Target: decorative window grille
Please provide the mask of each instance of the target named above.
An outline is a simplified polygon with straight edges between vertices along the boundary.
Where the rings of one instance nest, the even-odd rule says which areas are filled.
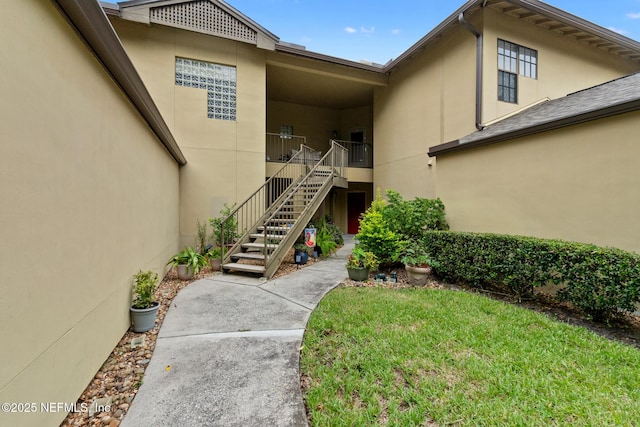
[[[235,121],[237,100],[236,89],[236,67],[195,60],[182,58],[176,58],[176,65],[175,84],[181,86],[203,89],[207,89],[207,117],[213,119]]]
[[[150,21],[156,23],[188,29],[248,42],[257,43],[257,32],[220,8],[208,0],[202,0],[176,4],[162,7],[151,8],[150,13]]]
[[[518,75],[530,78],[537,79],[537,51],[533,49],[527,48],[498,38],[498,100],[513,103],[517,103],[517,81]]]

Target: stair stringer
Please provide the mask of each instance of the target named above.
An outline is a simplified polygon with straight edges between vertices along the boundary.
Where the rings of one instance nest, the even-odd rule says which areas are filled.
[[[251,241],[250,235],[258,232],[258,227],[263,224],[265,220],[271,216],[276,212],[295,189],[299,187],[304,176],[299,176],[298,178],[293,180],[292,182],[282,193],[265,211],[256,223],[244,230],[243,234],[239,237],[232,247],[229,248],[222,260],[222,265],[227,264],[231,259],[233,255],[239,252],[242,252],[242,245]]]
[[[306,226],[313,216],[317,211],[329,193],[333,185],[332,179],[326,179],[323,184],[313,198],[308,202],[291,229],[289,229],[285,237],[271,255],[266,259],[264,276],[269,279],[273,276],[289,251],[295,243],[298,237],[304,230]]]

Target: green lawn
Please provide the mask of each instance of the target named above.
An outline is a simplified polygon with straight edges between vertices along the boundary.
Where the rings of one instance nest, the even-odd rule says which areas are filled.
[[[470,293],[428,289],[339,288],[326,296],[310,318],[302,349],[301,368],[304,379],[309,385],[305,392],[306,403],[311,413],[311,424],[318,426],[392,425],[397,426],[466,425],[579,426],[640,426],[640,350],[597,336],[586,330],[553,321],[541,314]]]

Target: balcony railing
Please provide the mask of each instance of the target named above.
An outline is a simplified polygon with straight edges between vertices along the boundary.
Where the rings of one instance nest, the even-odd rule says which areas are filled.
[[[298,151],[301,145],[306,145],[306,137],[302,136],[289,135],[270,133],[266,133],[266,161],[285,163],[289,161]]]
[[[341,140],[336,140],[336,142],[344,147],[348,150],[348,161],[347,163],[348,167],[359,168],[373,168],[373,149],[371,144],[362,142],[357,142]]]
[[[266,133],[266,161],[273,162],[286,163],[296,155],[301,145],[306,145],[306,137],[301,136]],[[341,140],[334,141],[348,150],[346,166],[354,168],[373,168],[373,149],[370,143]],[[327,148],[327,150],[331,148],[331,142]],[[321,152],[326,151],[321,149]]]

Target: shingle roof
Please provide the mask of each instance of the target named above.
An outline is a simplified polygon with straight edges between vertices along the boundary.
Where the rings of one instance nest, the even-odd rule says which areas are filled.
[[[430,148],[429,152],[430,156],[461,149],[502,141],[545,131],[640,109],[640,73],[635,73],[600,85],[569,94],[565,97],[542,103],[524,111],[456,140]]]

